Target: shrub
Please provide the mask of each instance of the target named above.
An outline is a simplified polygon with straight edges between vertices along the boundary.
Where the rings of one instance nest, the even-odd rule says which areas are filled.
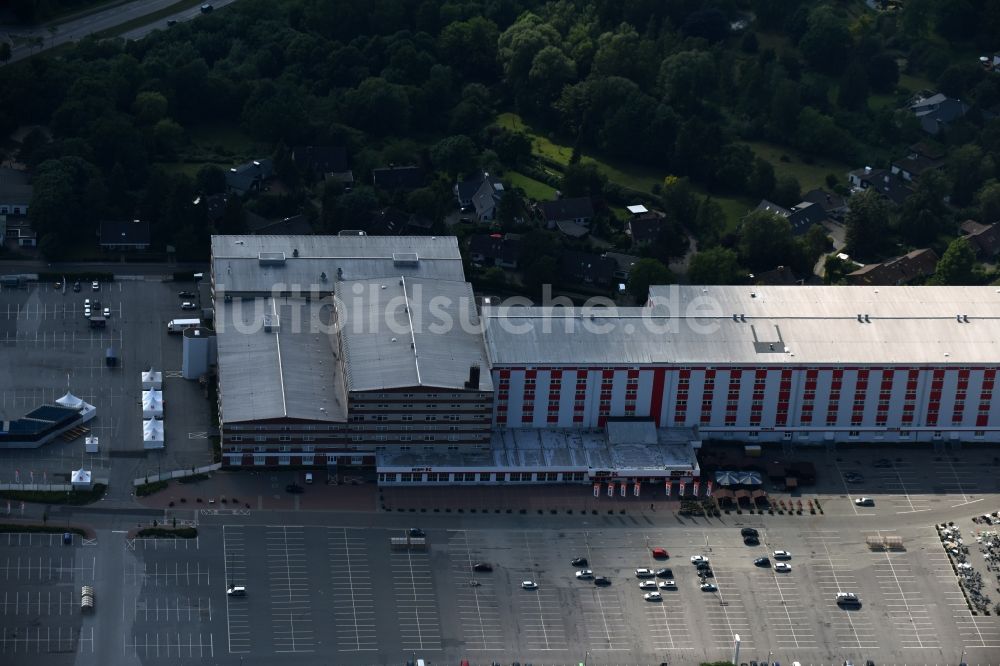
[[[158,482],[146,483],[136,487],[135,492],[136,496],[142,497],[154,494],[167,488],[169,484],[168,481],[156,481]]]
[[[183,538],[188,539],[197,537],[198,533],[197,528],[193,527],[170,528],[164,527],[143,528],[137,532],[137,536],[141,537],[162,538]]]
[[[108,488],[103,484],[94,484],[92,490],[52,491],[0,491],[0,498],[19,501],[49,504],[83,505],[92,503],[101,499]]]

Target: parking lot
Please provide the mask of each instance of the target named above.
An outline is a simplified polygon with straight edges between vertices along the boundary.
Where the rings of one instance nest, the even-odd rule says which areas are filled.
[[[69,442],[58,439],[36,450],[7,451],[0,462],[0,481],[9,482],[63,483],[71,468],[85,467],[107,477],[112,456],[133,459],[116,463],[125,477],[134,478],[161,470],[187,468],[212,462],[207,438],[208,406],[198,383],[180,379],[181,343],[179,336],[167,336],[166,321],[182,316],[177,295],[178,285],[158,279],[102,282],[96,292],[85,282],[80,292],[56,288],[50,283],[32,284],[28,289],[0,289],[0,396],[0,419],[18,418],[40,404],[50,403],[68,390],[97,407],[97,416],[85,426],[101,440],[99,454],[85,454],[82,438]],[[166,446],[164,451],[144,452],[142,444],[139,373],[152,366],[165,372]],[[105,328],[93,329],[83,314],[84,299],[97,300],[111,312]],[[105,364],[105,350],[113,346],[120,356],[117,368]],[[128,496],[130,486],[123,485],[110,491]]]

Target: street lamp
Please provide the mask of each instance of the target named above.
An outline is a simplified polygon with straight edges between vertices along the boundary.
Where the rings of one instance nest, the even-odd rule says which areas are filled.
[[[773,650],[770,650],[768,654],[767,664],[770,666],[773,662],[772,663]]]
[[[734,634],[734,651],[733,664],[738,666],[739,662],[739,656],[741,641],[739,634]]]
[[[960,660],[959,665],[960,666],[965,666],[965,659],[967,652],[966,648],[963,646]]]

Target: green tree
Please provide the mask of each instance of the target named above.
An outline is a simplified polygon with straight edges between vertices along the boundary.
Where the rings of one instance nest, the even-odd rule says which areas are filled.
[[[808,18],[808,29],[799,42],[799,49],[806,60],[818,71],[832,75],[839,75],[849,58],[853,43],[852,37],[845,22],[829,6],[820,6],[810,12]]]
[[[664,210],[668,217],[675,220],[682,225],[689,228],[694,224],[698,213],[699,201],[688,179],[675,176],[667,176],[664,180],[661,194]]]
[[[154,91],[145,91],[137,94],[133,103],[132,108],[133,113],[137,121],[143,125],[152,126],[160,120],[166,117],[168,108],[168,100],[162,93]]]
[[[564,197],[579,197],[588,196],[592,197],[602,195],[607,182],[607,178],[594,163],[578,163],[569,165],[564,171],[560,185],[560,189]]]
[[[853,196],[850,202],[850,209],[845,221],[846,229],[846,242],[851,254],[866,258],[873,258],[877,257],[886,240],[886,235],[888,228],[888,209],[880,194],[871,188]]]
[[[447,137],[439,141],[431,148],[430,155],[434,166],[448,174],[450,178],[454,179],[460,176],[469,174],[475,169],[479,152],[472,139],[464,135],[457,135]]]
[[[779,178],[776,183],[772,193],[772,198],[775,203],[785,207],[790,207],[802,201],[801,187],[797,179],[794,176],[786,175]]]
[[[952,151],[948,159],[947,170],[952,182],[951,197],[952,203],[959,206],[966,206],[972,203],[976,193],[982,186],[986,179],[992,177],[994,170],[994,166],[992,158],[984,156],[983,150],[975,144],[966,144]]]
[[[461,74],[464,79],[492,81],[496,77],[497,69],[497,45],[499,34],[498,26],[492,21],[480,16],[476,16],[464,21],[456,21],[449,24],[441,31],[437,41],[438,52],[442,60]]]
[[[926,36],[933,16],[934,6],[933,0],[909,0],[901,7],[899,23],[903,35],[909,40],[919,40]]]
[[[693,231],[702,245],[711,245],[718,241],[726,226],[726,219],[724,211],[716,201],[707,196],[699,203]]]
[[[377,135],[404,135],[409,127],[412,110],[406,91],[403,87],[389,82],[382,78],[367,78],[357,88],[346,93],[344,99],[346,118],[356,127],[367,130]]]
[[[201,167],[196,175],[195,180],[198,191],[207,195],[215,194],[224,192],[226,188],[225,172],[217,166],[210,164],[206,164]]]
[[[757,272],[774,269],[777,265],[794,265],[797,248],[790,225],[787,219],[763,210],[755,210],[744,219],[740,228],[739,251],[741,261],[753,271]]]
[[[546,46],[537,53],[528,74],[528,81],[540,108],[547,109],[559,96],[564,86],[576,78],[576,63],[555,46]]]
[[[977,201],[980,212],[980,222],[987,223],[1000,222],[1000,182],[995,181],[991,181],[984,186],[977,194]]]
[[[747,271],[740,266],[737,253],[731,249],[717,246],[698,252],[691,258],[688,272],[690,283],[695,284],[714,285],[742,284],[746,281]]]
[[[11,44],[5,40],[0,43],[0,62],[6,63],[9,62],[12,57],[12,51]]]
[[[774,169],[770,162],[759,157],[755,157],[750,177],[747,186],[747,191],[751,196],[759,198],[770,198],[776,186],[776,181]]]
[[[869,85],[865,68],[855,59],[844,71],[840,79],[838,94],[838,105],[845,110],[858,111],[866,109],[869,92]]]
[[[219,234],[241,234],[247,232],[246,221],[246,214],[240,198],[236,196],[227,197],[225,208],[222,217],[218,223]]]
[[[904,201],[899,219],[899,230],[905,242],[919,246],[926,245],[934,242],[940,234],[951,232],[952,217],[944,202],[949,185],[945,176],[940,171],[930,170],[921,175],[912,195]]]
[[[952,241],[938,262],[934,275],[928,282],[939,285],[974,285],[981,283],[981,276],[976,269],[976,259],[974,251],[967,238],[961,237]]]
[[[697,109],[703,101],[713,94],[716,89],[718,77],[714,60],[712,54],[706,51],[681,51],[666,58],[660,67],[659,83],[667,98],[675,108]]]
[[[515,167],[527,161],[531,156],[532,145],[531,140],[527,135],[521,132],[502,130],[495,134],[492,140],[493,148],[502,162],[511,167]]]
[[[653,285],[660,285],[671,284],[675,282],[675,278],[672,272],[660,261],[650,258],[642,258],[633,265],[629,275],[627,286],[628,292],[637,303],[645,303],[648,297],[649,287]]]
[[[895,58],[887,53],[880,53],[868,59],[866,66],[867,79],[872,90],[882,93],[892,92],[899,81],[899,67]]]
[[[543,256],[525,265],[523,271],[523,284],[528,293],[534,296],[542,295],[544,286],[553,284],[559,279],[559,270],[558,263],[555,257],[549,256]]]
[[[177,123],[171,119],[165,118],[158,121],[153,128],[153,137],[157,152],[161,156],[168,159],[174,158],[177,151],[185,141],[185,134],[183,128]]]
[[[847,275],[855,270],[856,266],[849,261],[842,259],[836,254],[829,254],[824,261],[824,283],[830,285],[845,284]]]

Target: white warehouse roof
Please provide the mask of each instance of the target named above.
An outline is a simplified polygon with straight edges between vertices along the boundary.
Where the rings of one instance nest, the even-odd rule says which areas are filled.
[[[1000,290],[995,287],[967,287],[655,286],[650,288],[651,304],[641,308],[596,309],[536,307],[490,307],[483,309],[487,349],[493,365],[545,365],[738,364],[758,366],[780,364],[915,364],[956,365],[1000,362]]]

